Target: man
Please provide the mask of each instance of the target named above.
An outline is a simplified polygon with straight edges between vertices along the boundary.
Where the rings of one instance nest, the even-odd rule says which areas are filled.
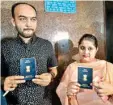
[[[1,71],[2,77],[5,77],[3,84],[4,86],[4,90],[6,91],[10,91],[6,96],[10,105],[51,105],[52,98],[51,95],[50,88],[48,88],[48,86],[51,82],[51,81],[57,74],[57,68],[56,70],[57,64],[56,59],[54,53],[51,43],[48,41],[38,37],[36,37],[35,33],[37,25],[37,14],[36,10],[32,5],[25,3],[17,3],[12,6],[12,18],[11,20],[13,25],[16,29],[18,33],[17,38],[9,40],[6,40],[2,41],[1,46],[1,58],[2,62],[1,67],[2,65],[2,73]],[[34,79],[25,81],[24,76],[21,76],[20,73],[20,59],[23,58],[30,58],[33,57],[36,59],[36,63],[37,67],[36,72],[37,73]]]

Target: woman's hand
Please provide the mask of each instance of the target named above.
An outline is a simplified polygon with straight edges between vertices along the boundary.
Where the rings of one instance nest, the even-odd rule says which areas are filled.
[[[95,83],[93,84],[96,89],[96,90],[98,94],[98,95],[102,97],[103,96],[113,95],[113,84],[112,84],[105,82],[98,82],[100,83]]]
[[[76,95],[80,90],[80,84],[78,83],[73,82],[69,83],[69,84],[67,88],[67,95],[70,96]]]

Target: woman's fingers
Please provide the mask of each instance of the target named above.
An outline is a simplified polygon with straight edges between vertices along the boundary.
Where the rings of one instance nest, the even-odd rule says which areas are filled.
[[[80,84],[75,82],[70,82],[72,83],[69,83],[67,90],[67,95],[76,95],[80,90]]]

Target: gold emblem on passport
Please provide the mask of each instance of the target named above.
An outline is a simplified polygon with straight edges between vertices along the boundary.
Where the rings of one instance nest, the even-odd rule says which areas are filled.
[[[30,72],[30,66],[26,66],[26,72]]]
[[[87,74],[83,75],[83,81],[87,81],[87,75],[85,75]]]

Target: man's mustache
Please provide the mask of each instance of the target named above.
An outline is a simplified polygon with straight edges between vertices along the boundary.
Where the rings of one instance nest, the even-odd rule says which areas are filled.
[[[29,30],[35,31],[34,30],[34,29],[29,28],[25,28],[24,31]]]

